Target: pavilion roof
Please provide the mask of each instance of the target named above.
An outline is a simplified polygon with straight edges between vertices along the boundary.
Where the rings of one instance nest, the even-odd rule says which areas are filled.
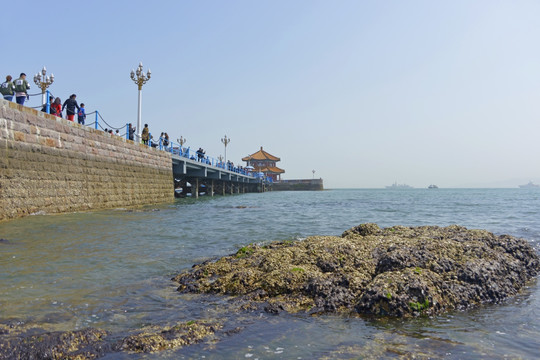
[[[264,173],[271,173],[278,174],[285,173],[285,170],[282,169],[277,167],[265,167],[267,168],[262,168],[260,171]]]
[[[280,158],[270,154],[268,152],[264,151],[262,145],[260,149],[260,150],[255,153],[254,153],[243,158],[242,157],[242,161],[257,160],[263,160],[280,161]]]

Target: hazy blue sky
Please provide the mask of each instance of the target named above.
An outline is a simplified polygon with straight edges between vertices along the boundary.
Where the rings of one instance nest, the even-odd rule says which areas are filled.
[[[323,177],[326,187],[382,187],[396,181],[418,187],[434,183],[442,187],[477,186],[516,186],[529,180],[540,181],[540,1],[293,1],[42,1],[29,0],[2,2],[0,76],[25,72],[30,78],[44,66],[57,78],[50,90],[63,100],[74,92],[90,111],[98,109],[108,123],[117,126],[137,120],[137,88],[128,75],[142,61],[145,69],[152,69],[152,79],[143,87],[143,122],[148,123],[154,135],[166,130],[173,139],[184,136],[192,148],[203,147],[209,155],[224,154],[221,139],[225,133],[232,140],[227,149],[227,157],[236,163],[261,147],[282,159],[278,165],[286,170],[283,179],[302,178]],[[40,102],[36,96],[29,104],[36,107]]]

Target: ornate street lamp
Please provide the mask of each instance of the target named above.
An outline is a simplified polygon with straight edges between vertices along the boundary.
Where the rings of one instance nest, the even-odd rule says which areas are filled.
[[[186,139],[181,136],[181,137],[177,139],[177,141],[180,145],[182,147],[185,142],[186,144],[187,140],[188,139]]]
[[[130,75],[132,80],[138,85],[138,106],[137,129],[137,135],[139,143],[140,141],[142,128],[141,130],[142,119],[141,121],[142,101],[142,86],[151,78],[151,73],[150,69],[148,70],[146,76],[143,72],[143,66],[141,61],[136,71],[132,70]]]
[[[34,83],[41,89],[42,93],[42,104],[45,104],[47,102],[46,95],[46,90],[54,81],[54,74],[52,74],[52,72],[50,77],[46,75],[46,67],[44,66],[41,72],[41,73],[42,74],[38,73],[34,76]]]
[[[225,164],[227,161],[227,157],[226,150],[227,146],[230,142],[231,139],[229,137],[228,139],[226,135],[225,134],[224,138],[221,139],[221,142],[224,144],[225,148]]]

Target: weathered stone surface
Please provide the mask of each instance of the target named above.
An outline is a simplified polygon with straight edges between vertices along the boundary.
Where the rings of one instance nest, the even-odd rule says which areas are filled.
[[[145,146],[141,146],[125,139],[98,131],[57,117],[46,114],[0,99],[0,221],[30,214],[39,211],[49,213],[118,207],[128,207],[165,202],[174,200],[171,154]]]
[[[19,337],[9,337],[6,339],[0,339],[0,359],[68,359],[78,360],[87,359],[96,359],[113,350],[111,346],[103,340],[107,336],[107,332],[98,329],[88,328],[87,329],[67,332],[57,332],[43,333]]]
[[[120,346],[123,351],[148,353],[166,350],[176,349],[200,342],[206,338],[214,334],[221,325],[215,324],[199,323],[192,321],[187,323],[183,323],[173,327],[163,329],[154,327],[151,327],[135,335],[132,335],[123,339]]]
[[[427,226],[410,228],[401,226],[382,229],[375,224],[363,224],[344,232],[342,237],[314,236],[301,241],[272,243],[264,246],[252,245],[241,248],[236,254],[196,265],[188,272],[180,274],[173,279],[180,284],[178,290],[184,292],[234,295],[252,305],[258,304],[270,313],[307,311],[311,313],[332,312],[356,312],[362,314],[404,316],[430,315],[456,309],[463,309],[485,302],[499,302],[515,294],[540,271],[539,257],[527,241],[506,235],[498,236],[483,230],[471,230],[458,226],[441,227]]]
[[[217,330],[221,329],[222,324],[196,321],[184,322],[171,327],[164,327],[152,326],[136,331],[132,334],[118,340],[120,334],[112,334],[101,329],[89,328],[74,331],[56,332],[47,332],[40,328],[25,324],[0,324],[0,359],[38,359],[71,360],[96,359],[110,353],[122,352],[141,353],[151,353],[166,350],[172,350],[198,343],[212,337]]]

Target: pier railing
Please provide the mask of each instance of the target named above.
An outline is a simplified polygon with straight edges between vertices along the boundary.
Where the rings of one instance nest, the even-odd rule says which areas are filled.
[[[232,164],[223,162],[216,158],[198,152],[190,149],[190,147],[183,147],[179,144],[169,140],[168,145],[165,146],[165,140],[162,136],[157,139],[153,139],[151,134],[149,134],[148,146],[158,148],[159,150],[169,152],[176,155],[214,167],[219,168],[247,176],[263,180],[268,183],[273,183],[272,177],[266,177],[263,173],[251,171],[242,167],[233,166]],[[125,129],[125,133],[111,133],[114,135],[124,137],[129,141],[129,124],[124,124],[119,127],[115,127],[106,122],[101,113],[97,109],[85,114],[88,118],[91,114],[95,116],[94,122],[85,124],[86,126],[93,127],[97,130],[117,130],[122,131]],[[46,89],[46,93],[45,103],[34,108],[40,108],[45,107],[46,112],[50,113],[51,104],[50,101],[51,96],[54,97],[50,91]],[[37,94],[31,94],[30,96],[43,95],[41,93]],[[109,128],[104,128],[102,124],[103,123]]]
[[[262,180],[268,183],[273,183],[273,178],[266,176],[262,173],[251,171],[242,167],[233,166],[231,163],[226,163],[218,159],[195,150],[190,149],[190,147],[182,147],[180,144],[173,141],[165,141],[165,138],[161,137],[157,139],[153,139],[151,133],[149,136],[148,147],[154,147],[162,151],[170,152],[171,154],[176,155],[210,166],[230,171],[236,173]]]

